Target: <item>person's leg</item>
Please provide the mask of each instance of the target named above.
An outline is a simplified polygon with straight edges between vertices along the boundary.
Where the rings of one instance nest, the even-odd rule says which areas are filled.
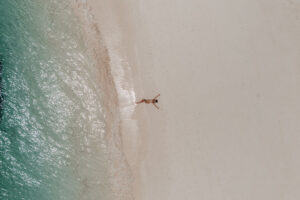
[[[146,101],[147,100],[143,99],[140,101],[136,102],[136,104],[138,104],[142,103]]]

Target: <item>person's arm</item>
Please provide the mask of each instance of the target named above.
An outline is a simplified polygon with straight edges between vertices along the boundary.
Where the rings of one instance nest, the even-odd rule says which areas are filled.
[[[152,99],[155,99],[161,95],[159,94]]]
[[[153,104],[158,110],[159,108],[154,102]]]

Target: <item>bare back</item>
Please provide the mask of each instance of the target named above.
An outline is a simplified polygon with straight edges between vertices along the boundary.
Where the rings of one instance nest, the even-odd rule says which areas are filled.
[[[154,103],[154,100],[152,99],[145,99],[144,103],[145,102],[147,104]]]
[[[143,99],[135,103],[138,104],[142,103],[151,104],[151,103],[158,109],[160,108],[155,104],[158,103],[157,97],[158,97],[161,95],[159,94],[152,99]]]

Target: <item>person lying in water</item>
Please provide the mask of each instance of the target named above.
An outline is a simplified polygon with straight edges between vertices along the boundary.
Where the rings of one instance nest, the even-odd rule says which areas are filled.
[[[148,104],[152,103],[158,110],[160,108],[155,104],[159,102],[158,101],[157,98],[161,95],[159,94],[152,99],[143,99],[135,103],[137,104],[144,103]]]

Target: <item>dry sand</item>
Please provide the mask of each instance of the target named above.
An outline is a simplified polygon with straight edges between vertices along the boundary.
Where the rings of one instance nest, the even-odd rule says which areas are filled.
[[[300,198],[300,155],[300,142],[300,4],[295,0],[230,0],[226,1],[192,0],[153,0],[149,1],[135,0],[122,1],[96,0],[88,0],[100,29],[107,39],[114,37],[109,46],[118,51],[118,55],[123,59],[118,63],[126,68],[119,85],[123,91],[129,91],[121,101],[122,108],[128,108],[126,118],[123,122],[123,139],[124,149],[134,177],[134,194],[136,200],[188,200],[205,199],[218,200],[249,199],[292,200]],[[136,99],[154,97],[157,93],[161,94],[159,105],[162,109],[156,110],[152,105],[139,105],[135,107],[133,103]]]

